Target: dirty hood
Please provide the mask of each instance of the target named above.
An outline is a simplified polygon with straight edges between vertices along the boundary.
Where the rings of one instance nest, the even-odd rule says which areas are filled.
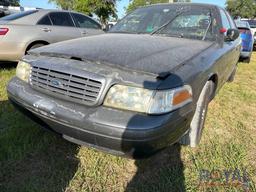
[[[77,39],[54,44],[30,51],[30,54],[35,55],[40,55],[58,57],[64,57],[73,58],[84,61],[88,60],[95,62],[95,64],[110,65],[114,67],[125,69],[126,68],[132,70],[156,74],[160,74],[168,72],[179,65],[189,60],[203,51],[213,44],[213,42],[208,42],[197,40],[192,40],[179,38],[158,36],[126,34],[112,34],[107,34]]]

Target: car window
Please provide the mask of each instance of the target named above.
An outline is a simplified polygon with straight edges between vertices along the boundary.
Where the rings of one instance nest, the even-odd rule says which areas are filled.
[[[30,10],[32,11],[27,11],[14,14],[9,15],[1,18],[0,20],[10,21],[22,18],[23,17],[33,14],[39,11],[37,10]]]
[[[227,29],[230,29],[231,27],[230,23],[225,12],[223,12],[225,11],[221,9],[220,11],[222,23],[223,27]]]
[[[51,21],[48,15],[44,16],[41,20],[38,20],[40,21],[36,24],[41,25],[52,25]]]
[[[82,28],[88,28],[99,29],[101,28],[100,25],[91,19],[87,17],[80,14],[72,13],[72,15],[76,24],[77,27]]]
[[[69,13],[65,12],[56,12],[54,13],[50,13],[49,15],[53,24],[53,25],[58,26],[63,26],[74,27],[74,24],[71,17]]]

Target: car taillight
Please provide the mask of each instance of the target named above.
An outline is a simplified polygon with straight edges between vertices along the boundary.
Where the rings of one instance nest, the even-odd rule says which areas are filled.
[[[0,35],[6,35],[8,33],[9,29],[7,28],[0,28]]]

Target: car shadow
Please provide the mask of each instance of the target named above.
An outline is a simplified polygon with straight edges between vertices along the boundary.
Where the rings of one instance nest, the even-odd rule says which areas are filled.
[[[170,127],[170,131],[166,134],[159,140],[158,144],[153,144],[152,142],[146,143],[141,147],[136,143],[132,143],[127,146],[125,139],[127,139],[131,133],[127,130],[123,133],[122,148],[123,152],[127,153],[134,158],[136,158],[135,164],[137,168],[137,171],[135,175],[126,187],[125,192],[157,192],[168,191],[182,192],[186,191],[185,184],[184,167],[183,162],[181,156],[181,145],[177,143],[171,146],[165,148],[161,148],[166,145],[161,143],[168,141],[178,140],[179,137],[178,134],[173,131],[171,131],[172,127]],[[134,125],[138,125],[138,121],[144,127],[145,121],[141,121],[141,115],[134,115],[129,121],[127,125],[129,127]],[[168,81],[178,86],[182,86],[184,84],[181,78],[174,74],[170,74]],[[144,88],[152,87],[151,86],[155,82],[144,81]],[[153,155],[147,153],[156,147],[157,145],[160,149]],[[136,159],[141,157],[143,153],[142,158],[146,157],[146,159]],[[182,131],[180,128],[179,130],[181,133]]]
[[[72,144],[57,136],[42,129],[37,125],[14,108],[9,101],[0,101],[0,182],[0,191],[12,192],[16,191],[64,191],[68,187],[78,168],[79,163],[79,159],[76,157],[79,149],[77,145]]]
[[[163,192],[167,191],[184,192],[186,191],[185,184],[184,167],[183,163],[181,159],[181,152],[180,154],[181,147],[178,143],[174,145],[169,147],[162,151],[147,159],[141,160],[136,160],[135,165],[137,166],[137,170],[136,174],[128,184],[125,190],[127,192]]]
[[[0,61],[0,70],[5,69],[9,69],[16,68],[17,64],[17,62],[6,62]]]

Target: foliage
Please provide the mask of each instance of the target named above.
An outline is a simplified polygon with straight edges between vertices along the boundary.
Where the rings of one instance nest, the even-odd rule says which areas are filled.
[[[230,12],[232,16],[236,17],[239,16],[243,18],[255,18],[256,16],[256,0],[227,0],[226,5],[226,9]]]
[[[49,0],[49,2],[53,2],[63,9],[68,10],[73,10],[84,13],[91,16],[94,14],[98,16],[102,24],[106,24],[107,20],[111,17],[117,18],[116,1],[117,0]]]
[[[19,6],[19,4],[20,0],[1,0],[0,3],[0,5],[7,6]]]
[[[170,1],[168,0],[132,0],[128,6],[126,12],[128,13],[132,11],[141,6],[149,5],[150,4],[163,3],[167,3]]]

